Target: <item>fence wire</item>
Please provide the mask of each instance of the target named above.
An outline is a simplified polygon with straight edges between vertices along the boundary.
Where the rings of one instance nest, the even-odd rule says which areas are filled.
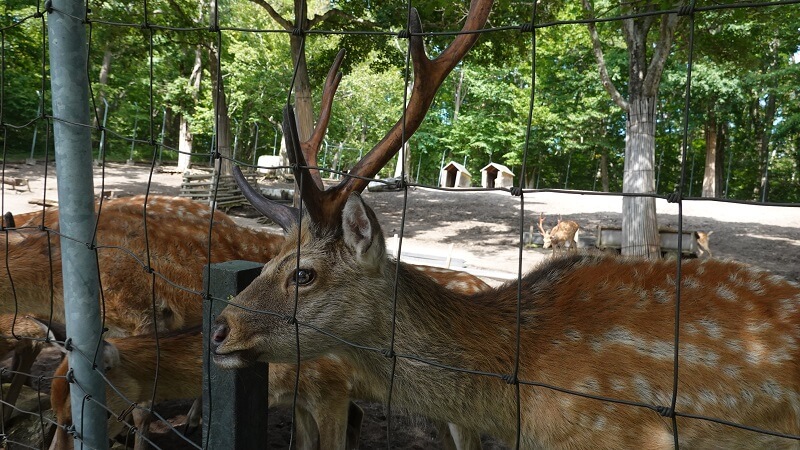
[[[678,205],[678,236],[683,232],[683,201],[696,200],[748,204],[753,203],[739,200],[685,196],[682,191],[685,184],[689,128],[693,47],[695,17],[705,12],[726,9],[761,8],[766,7],[791,7],[800,2],[800,0],[783,0],[785,1],[725,3],[699,6],[693,1],[688,5],[677,8],[650,11],[646,13],[587,19],[540,22],[537,13],[538,2],[532,3],[530,20],[515,25],[485,28],[475,33],[517,32],[520,39],[530,40],[531,72],[531,85],[527,116],[523,158],[518,187],[513,188],[469,189],[456,190],[406,181],[407,168],[403,167],[400,185],[402,189],[403,207],[400,223],[400,238],[397,259],[400,259],[408,205],[410,190],[417,187],[455,192],[465,195],[478,191],[498,191],[507,192],[519,199],[519,256],[517,294],[516,339],[513,365],[507,373],[491,373],[450,366],[412,354],[396,353],[394,346],[394,330],[398,282],[394,283],[392,338],[387,348],[377,348],[346,340],[328,331],[303,322],[296,317],[298,296],[296,291],[294,311],[290,318],[295,327],[298,362],[300,357],[299,332],[301,327],[307,327],[352,347],[389,356],[393,363],[389,382],[387,440],[392,448],[392,395],[395,378],[394,368],[399,359],[405,359],[451,371],[499,379],[513,385],[516,390],[517,442],[519,442],[522,417],[520,394],[520,386],[534,386],[584,398],[637,408],[646,408],[671,420],[675,447],[678,448],[679,434],[676,418],[681,417],[710,422],[800,442],[800,436],[761,429],[717,418],[682,412],[676,408],[680,372],[678,365],[680,350],[679,340],[681,283],[676,281],[675,303],[675,320],[672,338],[674,351],[674,382],[669,405],[656,405],[609,397],[589,394],[554,384],[519,378],[521,314],[524,238],[526,207],[525,198],[540,193],[549,192],[562,194],[627,197],[646,197],[666,200]],[[530,142],[536,139],[533,124],[533,114],[536,96],[537,31],[547,28],[579,24],[614,22],[626,19],[662,16],[666,14],[676,14],[687,17],[690,23],[689,45],[682,136],[683,157],[681,161],[681,180],[675,192],[667,195],[649,194],[613,193],[559,189],[528,189],[526,181]],[[10,332],[0,329],[0,338],[11,341],[35,343],[42,342],[62,345],[70,351],[78,351],[70,346],[69,337],[65,340],[52,339],[50,334],[57,316],[55,309],[59,307],[55,299],[59,295],[56,272],[60,269],[59,256],[52,253],[57,239],[78,239],[60,233],[56,222],[51,219],[55,216],[46,206],[55,200],[48,197],[47,188],[52,126],[55,121],[65,121],[58,117],[54,117],[47,106],[47,94],[48,64],[46,58],[46,22],[65,13],[54,8],[50,2],[43,4],[36,2],[36,13],[27,16],[15,18],[14,23],[0,28],[0,58],[2,62],[0,69],[0,125],[3,130],[3,144],[2,185],[0,185],[0,214],[8,211],[5,201],[6,193],[7,156],[9,141],[9,132],[41,125],[45,127],[44,156],[44,187],[41,201],[42,209],[29,222],[12,226],[4,222],[1,230],[4,234],[6,271],[3,276],[8,283],[10,293],[4,291],[3,302],[13,301],[13,308],[3,307],[13,311],[14,316]],[[166,270],[158,270],[154,268],[150,237],[157,233],[160,223],[150,224],[148,218],[154,216],[149,212],[155,203],[151,203],[152,178],[157,168],[162,150],[169,150],[177,154],[188,154],[154,139],[157,134],[153,122],[154,114],[162,105],[155,105],[153,86],[157,81],[154,74],[154,36],[161,32],[186,33],[211,33],[219,57],[216,62],[216,86],[222,85],[224,35],[229,32],[299,34],[303,36],[302,47],[306,45],[305,35],[362,35],[377,38],[395,38],[406,40],[413,34],[407,30],[380,31],[309,30],[259,29],[223,25],[219,23],[216,1],[208,25],[195,27],[176,27],[155,23],[150,5],[146,0],[142,2],[143,15],[140,22],[128,22],[112,19],[93,19],[90,14],[91,2],[86,3],[87,17],[74,17],[85,24],[89,38],[89,49],[86,78],[91,82],[93,69],[91,65],[92,55],[98,51],[99,44],[91,40],[95,26],[142,29],[146,37],[149,72],[148,107],[148,134],[146,139],[137,139],[120,130],[104,127],[97,104],[92,105],[95,122],[91,127],[101,141],[111,137],[128,144],[148,146],[151,150],[151,159],[149,167],[149,176],[142,201],[136,205],[140,213],[133,218],[133,222],[142,225],[143,253],[125,246],[98,243],[98,237],[102,239],[101,220],[111,214],[107,211],[108,203],[102,194],[98,200],[95,234],[90,242],[81,242],[97,254],[101,251],[118,253],[120,259],[127,259],[149,276],[149,303],[153,320],[157,321],[160,316],[158,286],[166,285],[177,290],[198,303],[209,296],[208,279],[199,290],[197,284],[187,285],[182,279],[177,279]],[[6,69],[14,60],[14,54],[7,51],[9,44],[7,35],[11,30],[35,21],[40,21],[42,30],[41,45],[41,94],[38,101],[40,112],[23,122],[16,124],[7,122],[4,113],[6,102]],[[11,254],[11,243],[21,232],[29,236],[44,236],[47,268],[40,268],[37,277],[43,277],[46,281],[36,280],[36,284],[47,294],[49,313],[46,318],[47,337],[41,339],[22,336],[15,333],[18,321],[28,313],[18,300],[17,286],[30,280],[22,280],[15,274]],[[203,444],[197,445],[147,405],[143,405],[140,399],[127,398],[119,387],[115,386],[107,376],[102,376],[111,390],[126,406],[120,411],[101,405],[126,428],[129,438],[135,435],[145,440],[155,448],[159,447],[134,426],[124,420],[137,410],[153,414],[188,446],[203,449]],[[59,424],[40,407],[35,410],[25,410],[6,401],[6,392],[0,386],[0,410],[4,418],[7,410],[11,409],[18,413],[39,418],[42,447],[46,447],[48,428],[60,427],[69,435],[81,441],[82,431]],[[207,220],[202,227],[194,227],[194,232],[203,232],[204,248],[205,252],[202,256],[206,267],[214,260],[215,239],[219,238],[215,208],[207,210]],[[35,375],[25,372],[3,368],[3,375],[22,376],[36,382],[36,392],[39,397],[46,393],[45,383],[56,379],[68,380],[70,389],[86,392],[70,372],[56,376]],[[161,354],[159,343],[163,340],[158,325],[149,330],[155,339],[155,375],[152,384],[151,405],[157,402],[157,390],[159,386]],[[191,152],[190,156],[209,158],[217,168],[225,161],[245,167],[263,167],[224,156],[217,141],[217,146],[209,152]],[[0,425],[0,443],[11,448],[39,448],[21,440],[11,439],[4,420]],[[405,66],[405,76],[404,107],[408,102],[407,93],[411,80],[410,51],[406,51]],[[78,353],[96,366],[102,364],[101,350],[104,344],[97,342],[97,351],[93,354]],[[358,177],[345,171],[332,169],[328,167],[310,166],[309,168],[341,177]],[[107,303],[105,289],[100,288],[100,304],[103,311],[104,330],[108,330],[106,319]],[[106,173],[105,154],[101,154],[100,193],[105,191]],[[459,31],[437,31],[420,34],[425,37],[459,35]],[[248,309],[253,312],[284,318],[284,314],[278,311]],[[784,207],[798,207],[798,204],[779,202],[765,202],[760,205]],[[98,255],[98,273],[102,274],[114,269],[100,263],[101,259]],[[291,103],[295,73],[291,85],[286,87],[287,104]],[[681,258],[676,258],[676,280],[681,280]],[[213,189],[215,199],[219,186],[219,178],[215,178]],[[215,111],[219,111],[220,95],[215,95]],[[403,121],[402,142],[407,140],[404,117]],[[270,166],[269,169],[291,169],[293,166]],[[215,130],[219,129],[220,114],[215,115]],[[84,402],[98,402],[89,395],[84,395]],[[297,244],[298,251],[297,268],[300,268],[300,240]],[[232,304],[229,299],[215,298],[212,300]],[[407,11],[410,16],[412,4],[409,0]],[[391,186],[395,182],[376,180]],[[678,251],[680,255],[682,242],[678,239]],[[405,157],[400,157],[400,164],[404,165]],[[295,384],[299,385],[299,370]],[[297,400],[297,388],[295,388],[295,403]],[[97,96],[92,92],[91,99]],[[81,448],[90,448],[82,444]],[[85,126],[73,123],[74,126]],[[238,304],[239,308],[247,309]]]

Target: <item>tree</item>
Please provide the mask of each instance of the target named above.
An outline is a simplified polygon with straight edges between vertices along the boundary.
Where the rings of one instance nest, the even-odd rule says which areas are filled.
[[[657,97],[658,90],[667,57],[669,55],[678,18],[676,14],[667,14],[659,16],[648,16],[624,19],[620,22],[629,61],[628,70],[627,99],[620,93],[609,75],[599,35],[595,23],[589,22],[588,27],[603,86],[617,105],[624,110],[627,116],[623,193],[655,193],[655,132]],[[623,200],[622,229],[623,240],[622,247],[623,254],[644,256],[652,258],[660,256],[655,198],[626,196]],[[620,2],[619,11],[625,15],[655,11],[658,4]],[[658,37],[652,44],[648,42],[651,28],[660,21]],[[594,8],[589,0],[582,0],[584,8],[590,19],[594,19]],[[648,48],[652,48],[652,53],[648,54]]]

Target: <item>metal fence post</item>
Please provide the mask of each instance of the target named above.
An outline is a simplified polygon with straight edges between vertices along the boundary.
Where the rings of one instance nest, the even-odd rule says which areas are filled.
[[[106,448],[108,444],[106,425],[106,412],[101,405],[105,403],[105,386],[99,372],[94,370],[92,360],[102,335],[98,298],[98,281],[96,252],[85,244],[92,242],[95,222],[94,193],[92,174],[92,156],[87,65],[88,52],[85,26],[82,19],[87,14],[83,0],[53,0],[47,23],[48,29],[54,136],[57,170],[60,233],[72,239],[60,239],[67,334],[76,350],[69,353],[69,363],[76,381],[82,389],[71,388],[71,404],[76,435],[88,448]],[[85,395],[90,395],[95,401],[86,401]],[[76,443],[76,448],[82,448],[81,443]]]
[[[209,280],[209,298],[204,300],[203,350],[203,447],[211,449],[229,449],[244,450],[265,448],[267,440],[268,368],[267,363],[257,363],[248,368],[235,370],[224,370],[219,368],[209,359],[208,338],[213,321],[226,305],[226,302],[212,299],[226,299],[241,292],[260,274],[264,264],[246,261],[230,261],[222,263],[212,264],[204,272],[204,279]]]

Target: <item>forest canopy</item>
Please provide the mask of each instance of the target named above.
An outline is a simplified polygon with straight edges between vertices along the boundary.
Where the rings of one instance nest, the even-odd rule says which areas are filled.
[[[182,0],[157,0],[144,3],[110,1],[90,2],[89,67],[95,124],[108,130],[103,142],[106,159],[174,162],[187,144],[193,153],[192,164],[206,165],[215,142],[214,83],[222,79],[229,121],[231,157],[252,164],[258,156],[281,153],[280,113],[288,98],[294,70],[291,34],[279,18],[293,18],[295,3],[307,4],[309,23],[303,45],[314,114],[318,114],[323,81],[338,49],[346,49],[343,76],[319,158],[320,165],[345,171],[378,141],[400,117],[405,94],[406,41],[396,34],[405,27],[406,3],[397,1],[233,0],[220,3]],[[526,187],[622,192],[627,116],[604,89],[587,25],[573,22],[587,17],[580,1],[538,4],[535,23],[554,25],[537,28],[534,33],[518,28],[532,20],[532,2],[496,2],[487,26],[491,27],[443,84],[422,126],[410,140],[406,171],[411,180],[424,185],[438,185],[441,165],[453,161],[465,166],[479,185],[480,169],[492,161],[509,167],[518,181],[526,158]],[[689,115],[683,194],[687,196],[711,196],[757,201],[800,203],[800,5],[794,4],[753,8],[695,11],[689,111],[685,97],[689,55],[690,20],[678,20],[658,88],[655,133],[656,193],[674,192],[680,183],[684,118]],[[50,115],[46,27],[47,14],[37,17],[37,2],[9,0],[2,7],[3,48],[2,105],[3,144],[5,160],[44,159],[45,145],[53,146],[41,117]],[[618,20],[596,24],[609,78],[624,97],[629,93],[627,39]],[[461,0],[430,0],[417,5],[426,33],[459,31],[469,2]],[[618,2],[595,0],[590,9],[597,18],[612,18],[623,13]],[[437,33],[426,39],[427,50],[435,56],[453,37]],[[101,133],[93,133],[95,155],[99,155]],[[382,177],[393,176],[394,166],[383,169]],[[220,32],[213,31],[214,17],[219,17]],[[668,10],[677,6],[665,2],[659,6]],[[649,32],[654,40],[659,31],[655,27]]]

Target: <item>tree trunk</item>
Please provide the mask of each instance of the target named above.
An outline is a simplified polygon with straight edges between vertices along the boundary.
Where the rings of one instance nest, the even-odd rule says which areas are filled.
[[[178,160],[178,170],[188,170],[191,166],[191,154],[193,147],[193,138],[185,112],[180,115],[179,134],[179,142],[178,147],[179,151]],[[200,47],[195,47],[195,60],[192,71],[188,80],[188,84],[191,88],[191,94],[193,103],[188,109],[193,111],[197,101],[201,84],[202,76],[202,52]]]
[[[655,193],[654,149],[655,145],[655,118],[656,98],[647,96],[643,96],[637,99],[630,99],[626,128],[626,139],[623,186],[623,193]],[[636,197],[624,196],[623,201],[622,226],[622,255],[637,255],[652,258],[660,257],[660,247],[654,197]]]
[[[602,189],[602,192],[609,192],[609,172],[608,168],[609,164],[609,152],[607,147],[603,146],[601,150],[600,173]]]
[[[102,103],[102,99],[106,97],[105,87],[107,86],[110,73],[110,68],[113,58],[113,54],[111,50],[111,45],[107,44],[105,47],[102,64],[100,70],[98,80],[100,86],[98,94],[101,101],[96,103],[95,115],[94,117],[95,121],[94,126],[97,127],[101,124],[97,122],[102,120],[104,104]]]
[[[702,190],[702,197],[714,198],[719,196],[718,183],[717,177],[718,175],[717,165],[718,161],[717,153],[719,144],[718,139],[718,126],[715,113],[711,110],[704,128],[705,134],[705,143],[706,151],[705,166]]]
[[[215,111],[216,129],[216,140],[217,150],[221,156],[219,166],[219,174],[224,175],[231,175],[231,168],[232,164],[229,158],[231,157],[231,138],[230,121],[228,113],[228,108],[223,79],[218,72],[219,54],[219,49],[213,47],[209,52],[210,59],[209,60],[210,73],[212,84],[212,97]]]
[[[310,82],[308,74],[305,52],[303,46],[303,37],[292,34],[290,38],[292,56],[297,74],[295,81],[295,112],[297,123],[299,139],[304,141],[310,138],[313,131],[314,121],[314,114]],[[306,0],[295,0],[295,28],[299,28],[303,30],[307,29],[306,17],[307,5]]]
[[[772,94],[767,94],[764,116],[758,131],[759,133],[759,145],[758,149],[759,161],[759,174],[760,180],[753,195],[756,200],[761,200],[767,187],[767,173],[769,161],[769,148],[772,135],[772,129],[776,108],[776,96]]]

